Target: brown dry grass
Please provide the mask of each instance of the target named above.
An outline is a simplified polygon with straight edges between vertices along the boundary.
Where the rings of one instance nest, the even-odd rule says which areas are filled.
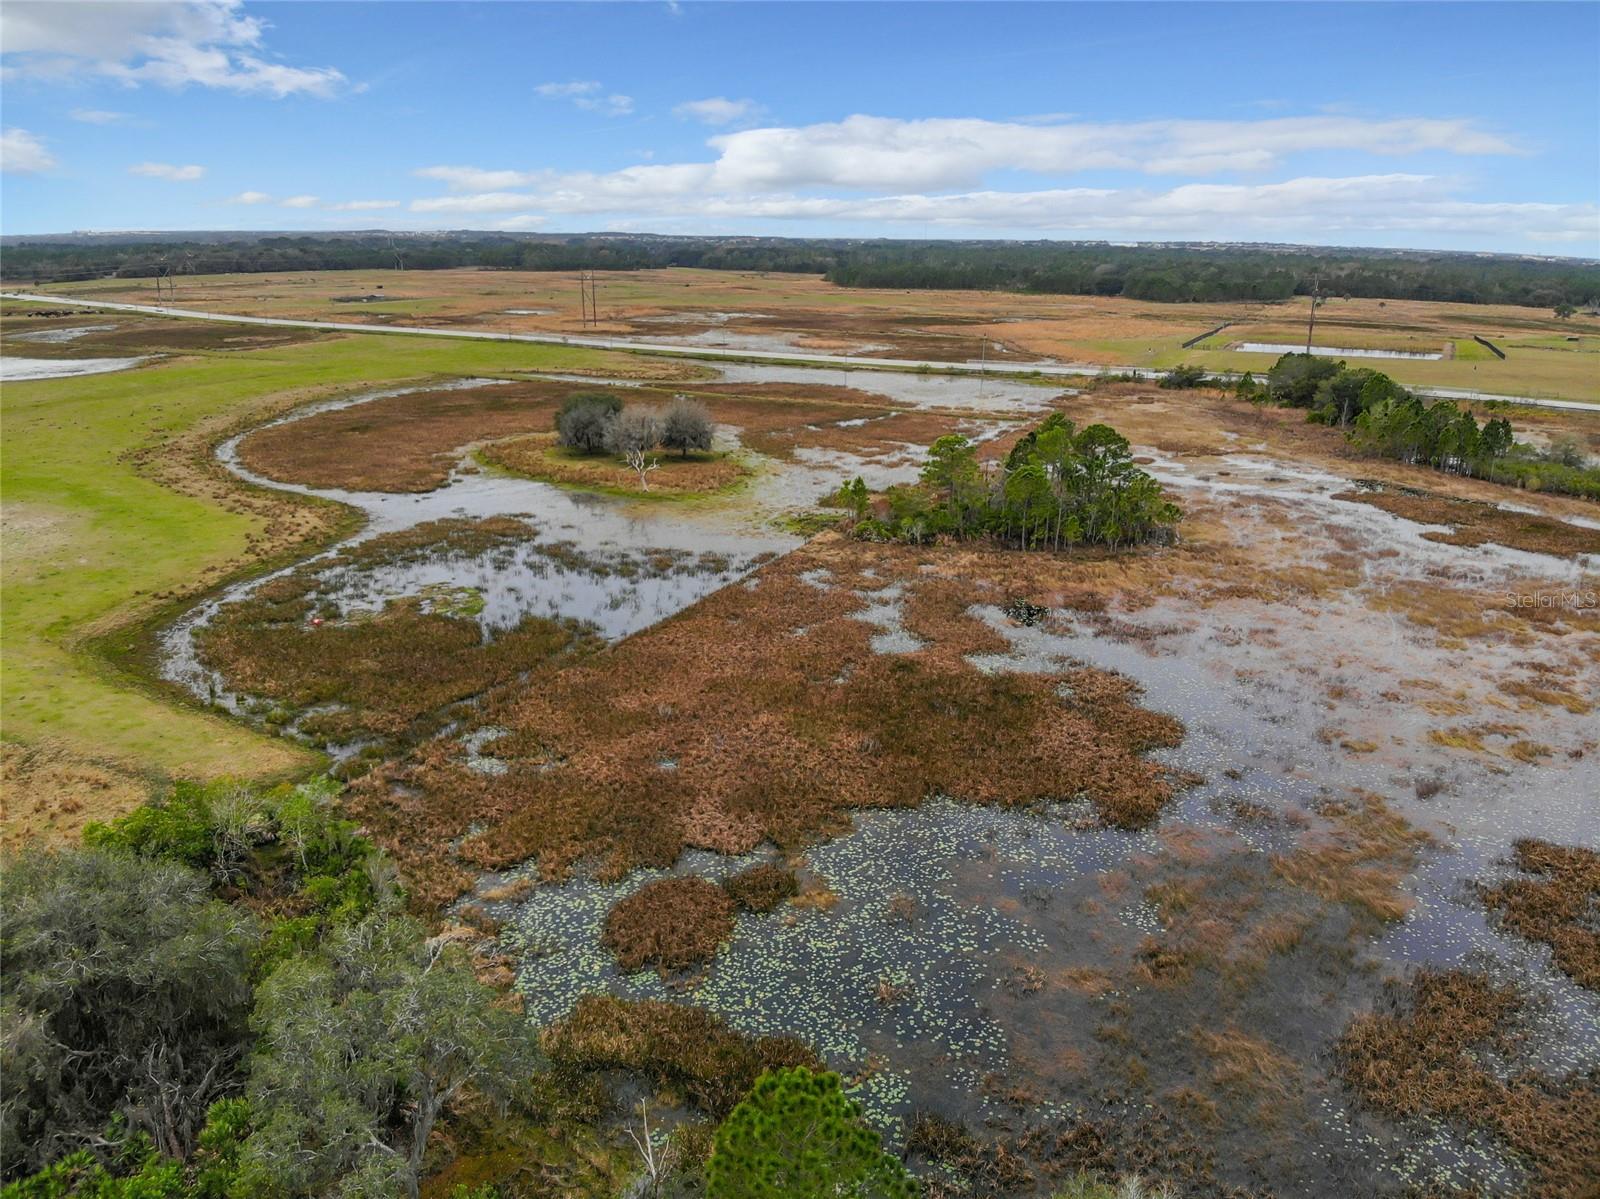
[[[773,911],[785,900],[798,894],[799,884],[795,871],[772,863],[762,863],[737,873],[724,880],[721,885],[737,906],[742,910],[761,913]]]
[[[1532,878],[1508,880],[1484,891],[1484,904],[1498,914],[1503,926],[1516,934],[1551,946],[1556,966],[1582,986],[1600,992],[1600,930],[1595,919],[1600,910],[1600,853],[1580,847],[1561,846],[1534,839],[1519,840],[1514,847],[1515,867]]]
[[[735,903],[723,889],[696,876],[657,880],[647,884],[615,904],[606,917],[601,940],[627,972],[651,966],[670,972],[708,963],[733,932]]]
[[[1430,838],[1392,810],[1379,795],[1359,791],[1348,801],[1326,803],[1318,811],[1327,824],[1313,831],[1294,851],[1271,856],[1272,871],[1289,884],[1331,902],[1344,903],[1378,924],[1401,918],[1409,911],[1413,901],[1400,890],[1403,879]]]
[[[580,488],[601,488],[640,492],[638,474],[621,460],[607,455],[580,455],[557,446],[554,434],[533,434],[493,443],[480,451],[482,459],[500,468],[532,478]],[[647,476],[648,492],[670,494],[715,492],[731,486],[751,474],[749,468],[724,454],[694,454],[687,457],[664,451],[650,455],[656,466]]]
[[[231,687],[300,710],[332,704],[337,709],[308,717],[302,727],[306,733],[334,741],[350,741],[361,735],[394,738],[420,736],[433,729],[447,707],[515,677],[554,656],[586,649],[589,639],[567,624],[532,617],[486,641],[476,618],[424,610],[424,600],[414,597],[393,602],[375,615],[340,618],[319,615],[318,578],[311,569],[302,569],[269,581],[247,599],[225,607],[196,640],[202,661],[221,672]],[[444,520],[369,539],[332,561],[373,563],[403,560],[417,554],[471,554],[527,537],[531,531],[522,521],[498,518],[486,521]]]
[[[0,848],[15,849],[30,841],[62,842],[75,839],[89,821],[104,821],[128,811],[150,797],[150,781],[119,763],[90,761],[68,747],[49,743],[24,743],[0,741],[0,829],[4,833]]]
[[[1179,723],[1138,707],[1131,682],[1097,670],[1075,671],[1065,700],[1051,677],[977,672],[962,655],[993,646],[993,632],[948,599],[950,587],[968,587],[968,603],[991,599],[980,583],[935,578],[940,603],[917,608],[914,595],[931,576],[919,568],[925,551],[857,543],[826,535],[760,572],[758,587],[727,589],[588,662],[548,668],[488,699],[483,719],[511,730],[489,747],[510,769],[498,778],[477,777],[460,766],[451,743],[432,745],[353,788],[349,803],[377,837],[399,856],[423,902],[442,902],[466,887],[475,871],[535,859],[547,877],[562,877],[579,859],[594,859],[609,878],[641,865],[669,866],[686,846],[743,853],[765,839],[789,848],[845,828],[850,807],[911,806],[939,792],[978,804],[1025,804],[1040,798],[1086,796],[1107,823],[1136,828],[1152,821],[1175,788],[1163,770],[1142,757],[1145,750],[1179,741]],[[872,652],[857,590],[877,589],[892,581],[905,585],[926,647],[908,655]],[[948,567],[976,580],[1018,569],[1004,552],[962,552]],[[1079,573],[1074,559],[1027,555],[1035,583]],[[799,576],[814,569],[830,570],[837,586],[818,591]],[[804,635],[792,635],[795,612],[807,613]]]
[[[571,456],[554,449],[549,436],[555,412],[568,394],[596,390],[597,384],[528,380],[457,390],[438,388],[376,399],[259,429],[239,443],[240,462],[267,478],[315,487],[394,492],[424,492],[442,486],[468,446],[488,444],[484,456],[509,469],[573,486],[636,487],[632,473],[611,458]],[[660,405],[681,393],[705,402],[717,424],[737,427],[744,446],[777,459],[790,459],[798,448],[849,450],[869,456],[903,453],[905,443],[926,444],[954,428],[959,416],[908,409],[878,395],[843,387],[779,384],[689,384],[670,387],[632,387],[624,393],[630,402]],[[745,468],[729,458],[696,455],[686,460],[663,451],[650,485],[669,491],[711,491],[735,482]],[[841,425],[865,417],[866,425]]]
[[[1525,1072],[1503,1082],[1482,1063],[1484,1052],[1504,1058],[1516,1052],[1510,1025],[1521,1003],[1516,993],[1469,972],[1425,970],[1383,1010],[1355,1018],[1334,1048],[1343,1076],[1367,1102],[1401,1117],[1427,1116],[1493,1132],[1525,1159],[1533,1180],[1528,1193],[1541,1199],[1593,1197],[1600,1189],[1600,1078],[1575,1076],[1560,1080]]]
[[[1428,532],[1424,538],[1464,547],[1492,543],[1515,549],[1561,557],[1600,553],[1600,530],[1579,526],[1548,517],[1506,510],[1484,502],[1430,493],[1416,493],[1385,488],[1380,490],[1355,490],[1338,493],[1333,499],[1362,503],[1414,522],[1451,526],[1450,533]]]
[[[658,1088],[667,1088],[713,1117],[723,1117],[742,1099],[759,1076],[767,1070],[803,1065],[820,1070],[821,1063],[811,1049],[794,1037],[748,1037],[732,1030],[722,1018],[702,1008],[662,1001],[627,1001],[609,996],[586,995],[567,1018],[547,1027],[541,1034],[541,1046],[558,1067],[582,1071],[623,1069],[648,1076]]]
[[[270,479],[320,488],[398,492],[426,492],[442,485],[459,458],[459,449],[473,442],[548,430],[561,401],[568,395],[593,386],[546,382],[522,382],[461,390],[425,390],[327,411],[258,430],[239,443],[239,459],[247,468]]]

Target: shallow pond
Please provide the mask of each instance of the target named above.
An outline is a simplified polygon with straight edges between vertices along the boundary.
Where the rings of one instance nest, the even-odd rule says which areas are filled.
[[[145,356],[118,358],[40,359],[7,356],[0,358],[0,381],[15,382],[84,376],[125,370],[147,360]]]
[[[1437,361],[1443,358],[1442,352],[1434,352],[1312,346],[1309,352],[1314,356],[1417,360]],[[1279,343],[1240,342],[1234,349],[1243,352],[1281,354],[1306,352],[1303,345]]]

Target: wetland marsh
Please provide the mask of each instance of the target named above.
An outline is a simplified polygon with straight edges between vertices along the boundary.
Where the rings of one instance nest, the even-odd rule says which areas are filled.
[[[581,1008],[583,1037],[613,1035],[648,1002],[697,1006],[746,1038],[796,1037],[845,1081],[887,1143],[944,1193],[1029,1194],[1077,1170],[1133,1171],[1195,1195],[1577,1194],[1600,1152],[1585,1123],[1600,1079],[1600,1003],[1589,970],[1600,753],[1593,717],[1600,684],[1599,548],[1593,505],[1356,456],[1335,431],[1218,393],[1109,381],[1070,391],[1042,382],[740,363],[709,366],[497,347],[456,355],[431,346],[362,387],[360,369],[274,383],[253,406],[197,426],[183,456],[210,496],[247,496],[246,512],[310,514],[251,569],[169,607],[145,635],[145,653],[186,714],[326,757],[347,784],[340,808],[397,863],[413,908],[474,942],[553,1044],[575,1036],[583,996],[614,995],[624,1006]],[[825,503],[857,476],[875,492],[915,481],[940,437],[962,435],[992,473],[1024,433],[1051,413],[1114,425],[1184,516],[1173,544],[1049,553],[954,541],[906,545],[794,530],[839,518]],[[603,461],[575,483],[516,473],[513,446],[540,445],[564,396],[597,387],[652,403],[685,393],[708,408],[737,480],[678,495],[632,493]],[[693,963],[625,969],[605,937],[610,914],[644,886],[670,879],[724,880],[760,864],[795,881],[758,908],[718,899]],[[1435,1061],[1408,1030],[1454,1003],[1490,1013]],[[1383,1072],[1453,1079],[1525,1116],[1484,1119],[1439,1083],[1411,1095],[1385,1091]],[[673,1085],[656,1087],[664,1119],[691,1123],[709,1108]],[[933,1119],[966,1128],[963,1151],[939,1156],[921,1138]],[[1539,423],[1595,444],[1594,417],[1544,413]],[[272,350],[313,360],[366,340],[331,337]],[[1492,1055],[1482,1079],[1460,1063]]]

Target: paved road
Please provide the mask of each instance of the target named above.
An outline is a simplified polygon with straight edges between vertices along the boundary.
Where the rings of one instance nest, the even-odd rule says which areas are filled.
[[[380,325],[216,313],[175,307],[73,299],[66,296],[0,291],[0,298],[162,316],[264,326],[313,329],[366,334],[386,334],[561,345],[637,352],[700,359],[795,363],[819,367],[905,371],[944,370],[952,367],[992,376],[1066,378],[1137,372],[1153,377],[1159,373],[1149,368],[1087,364],[988,363],[854,357],[799,351],[756,353],[745,350],[651,342],[632,339],[412,326]],[[1416,393],[1439,398],[1484,401],[1600,413],[1600,404],[1437,387],[1411,387]],[[1219,378],[1235,378],[1227,372],[1213,372]]]

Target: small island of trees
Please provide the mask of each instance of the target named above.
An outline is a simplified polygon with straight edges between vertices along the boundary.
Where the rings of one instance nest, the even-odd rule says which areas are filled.
[[[917,484],[894,487],[875,497],[859,477],[832,496],[832,504],[850,509],[849,530],[858,538],[922,543],[937,538],[986,539],[1017,548],[1057,550],[1083,544],[1116,547],[1170,540],[1182,512],[1165,497],[1158,482],[1133,462],[1129,442],[1108,425],[1092,424],[1081,429],[1057,412],[1019,440],[998,469],[979,461],[975,447],[965,436],[947,435],[934,442]]]

